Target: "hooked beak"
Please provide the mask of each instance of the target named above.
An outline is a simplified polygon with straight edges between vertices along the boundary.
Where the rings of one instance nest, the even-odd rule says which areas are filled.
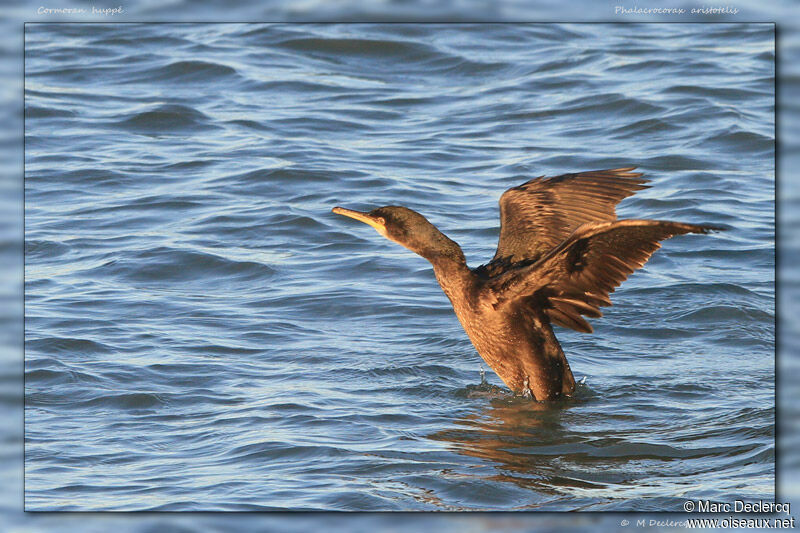
[[[332,210],[333,213],[349,217],[367,224],[374,228],[382,235],[386,235],[386,229],[385,220],[381,217],[372,216],[370,214],[344,208],[340,207],[334,207]]]

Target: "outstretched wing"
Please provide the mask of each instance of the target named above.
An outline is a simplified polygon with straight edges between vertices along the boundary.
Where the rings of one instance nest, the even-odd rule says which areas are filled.
[[[718,228],[673,222],[646,220],[624,220],[614,222],[586,224],[535,264],[511,270],[489,281],[496,307],[525,298],[535,298],[538,305],[543,305],[553,323],[583,332],[592,332],[592,328],[581,315],[592,317],[602,317],[599,307],[611,305],[609,296],[629,275],[642,266],[660,246],[660,241],[678,235],[689,233],[705,233]]]
[[[615,206],[623,199],[646,187],[640,173],[632,172],[636,167],[621,168],[568,174],[547,178],[539,177],[506,191],[499,200],[501,225],[498,247],[492,262],[501,262],[507,265],[521,261],[532,262],[538,260],[558,245],[582,224],[593,222],[608,222],[616,220]]]

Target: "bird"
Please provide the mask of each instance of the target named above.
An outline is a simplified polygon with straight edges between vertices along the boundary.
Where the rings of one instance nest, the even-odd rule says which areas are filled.
[[[619,168],[570,173],[550,177],[540,176],[505,191],[499,199],[500,217],[499,239],[495,255],[489,262],[475,268],[468,267],[462,248],[421,215],[405,206],[388,205],[364,212],[336,206],[331,211],[367,224],[383,236],[422,256],[432,264],[434,275],[477,352],[514,394],[538,401],[550,401],[571,397],[576,389],[574,375],[553,329],[555,325],[586,333],[594,331],[586,318],[602,317],[600,308],[611,305],[610,294],[636,270],[642,267],[667,238],[690,233],[703,234],[722,229],[716,226],[647,219],[617,219],[616,206],[620,201],[651,185],[634,166]]]

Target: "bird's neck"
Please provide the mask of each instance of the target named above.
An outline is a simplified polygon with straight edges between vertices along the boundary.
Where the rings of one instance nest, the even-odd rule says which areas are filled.
[[[434,273],[442,289],[452,302],[458,301],[460,295],[468,284],[471,274],[464,255],[459,245],[442,234],[446,242],[441,242],[436,249],[421,255],[430,261],[433,267]]]
[[[435,234],[425,241],[425,245],[420,247],[414,251],[429,261],[436,268],[438,264],[445,266],[453,264],[463,264],[466,269],[466,259],[460,246],[455,242],[439,231],[435,229]]]

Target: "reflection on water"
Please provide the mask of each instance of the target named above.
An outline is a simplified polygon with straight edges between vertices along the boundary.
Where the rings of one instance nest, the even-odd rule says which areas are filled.
[[[570,429],[563,426],[562,413],[586,400],[590,393],[580,385],[573,398],[551,402],[538,402],[519,397],[493,398],[486,408],[455,421],[455,427],[433,433],[429,438],[449,443],[454,451],[497,466],[497,472],[486,476],[485,480],[500,483],[511,483],[523,489],[530,489],[541,496],[536,501],[516,509],[535,508],[559,495],[559,487],[584,488],[603,488],[599,485],[563,476],[561,463],[570,445],[576,438]]]
[[[711,472],[720,473],[713,467],[720,461],[712,459],[720,453],[742,459],[735,461],[741,465],[757,463],[768,465],[775,459],[769,445],[756,446],[746,443],[741,427],[731,419],[721,421],[720,427],[730,427],[728,446],[711,445],[697,438],[697,432],[686,426],[653,428],[646,432],[626,430],[626,426],[636,423],[640,416],[633,411],[624,413],[602,412],[604,403],[598,392],[583,384],[579,384],[574,397],[554,402],[538,402],[487,391],[486,396],[495,396],[486,407],[459,418],[452,428],[434,432],[428,437],[447,444],[452,451],[479,460],[470,474],[488,486],[512,484],[531,496],[508,509],[620,509],[634,501],[644,509],[659,510],[659,506],[677,503],[681,498],[662,498],[650,479],[651,475],[668,476],[681,493],[691,490],[701,490],[706,484],[703,478]],[[743,420],[761,415],[750,412],[736,417]],[[603,429],[610,424],[620,428],[611,434]],[[774,438],[773,431],[766,431],[762,437]],[[657,406],[647,406],[644,411],[657,410]],[[696,435],[687,439],[685,433]],[[751,479],[750,489],[756,489]],[[724,437],[721,429],[717,437]]]

